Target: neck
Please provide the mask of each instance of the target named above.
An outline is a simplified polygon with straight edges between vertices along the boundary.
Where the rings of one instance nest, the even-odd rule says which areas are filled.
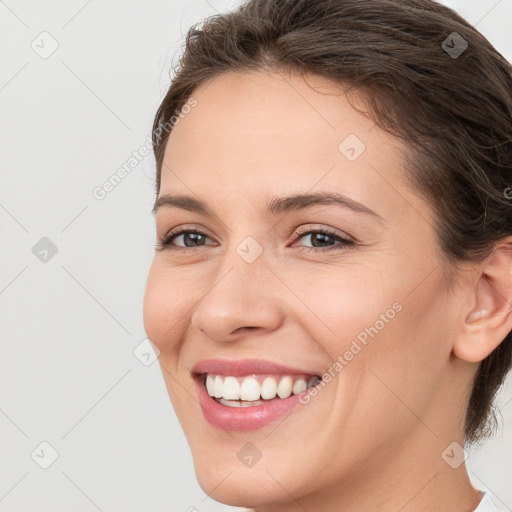
[[[459,449],[444,451],[454,441],[452,436],[437,436],[420,425],[407,442],[399,445],[389,445],[380,449],[380,453],[372,453],[372,457],[360,465],[361,471],[351,472],[349,477],[343,478],[328,488],[323,488],[317,492],[277,505],[258,507],[253,512],[303,512],[308,509],[317,512],[373,512],[377,510],[381,512],[429,512],[433,510],[449,510],[453,512],[473,512],[483,497],[472,485],[465,464],[461,464],[454,470],[445,459],[455,466],[462,454]],[[458,443],[463,447],[463,440],[459,438]]]

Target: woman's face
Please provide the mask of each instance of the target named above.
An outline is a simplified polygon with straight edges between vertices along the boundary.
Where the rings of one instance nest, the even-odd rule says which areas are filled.
[[[199,483],[214,499],[234,505],[256,506],[265,503],[283,503],[320,492],[326,497],[342,481],[356,490],[382,477],[389,485],[407,480],[417,459],[442,465],[441,454],[461,425],[457,412],[466,388],[457,383],[458,362],[450,355],[459,307],[455,297],[444,288],[431,207],[407,185],[404,145],[349,105],[344,95],[320,77],[307,78],[314,90],[298,77],[259,73],[229,73],[218,76],[193,92],[194,104],[173,128],[166,148],[156,218],[158,240],[167,237],[168,245],[156,251],[146,286],[144,319],[147,335],[160,351],[159,360],[168,391],[191,448]],[[314,386],[315,375],[324,379]],[[315,387],[303,391],[306,382]],[[241,391],[244,404],[236,400]]]

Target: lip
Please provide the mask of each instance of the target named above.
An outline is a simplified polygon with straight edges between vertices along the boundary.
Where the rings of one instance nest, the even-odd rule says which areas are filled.
[[[213,427],[227,431],[249,431],[261,428],[273,422],[290,412],[300,404],[301,395],[308,393],[308,390],[284,399],[278,399],[270,400],[263,405],[247,407],[228,407],[219,403],[208,394],[204,385],[204,373],[214,373],[233,376],[240,376],[264,373],[294,375],[319,375],[309,371],[293,368],[263,360],[230,360],[212,359],[199,362],[192,369],[193,376],[201,408],[206,419]]]
[[[264,360],[254,359],[233,360],[219,359],[208,359],[201,361],[194,365],[191,372],[196,374],[203,373],[211,373],[220,374],[228,376],[242,376],[254,374],[265,374],[308,375],[321,375],[320,373],[316,373],[303,369],[298,369]]]

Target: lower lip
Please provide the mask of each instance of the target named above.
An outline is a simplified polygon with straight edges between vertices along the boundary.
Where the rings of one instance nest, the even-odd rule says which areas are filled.
[[[215,400],[208,394],[201,378],[196,378],[195,380],[199,396],[199,402],[203,411],[204,416],[211,425],[219,429],[231,431],[247,431],[259,429],[271,423],[292,410],[300,404],[299,398],[301,394],[291,396],[285,399],[277,399],[269,401],[263,405],[248,407],[230,407],[222,405]]]

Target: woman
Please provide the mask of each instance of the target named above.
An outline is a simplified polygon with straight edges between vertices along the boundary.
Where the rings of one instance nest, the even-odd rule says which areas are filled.
[[[153,140],[158,172],[155,208],[158,242],[146,289],[144,319],[148,336],[160,351],[159,359],[168,391],[191,448],[200,485],[214,500],[258,511],[497,511],[490,497],[472,486],[466,469],[464,445],[482,441],[493,432],[492,401],[511,365],[512,327],[512,210],[509,192],[512,181],[512,68],[484,37],[451,10],[429,0],[251,0],[231,13],[208,18],[200,29],[191,28],[178,70],[155,118]]]

